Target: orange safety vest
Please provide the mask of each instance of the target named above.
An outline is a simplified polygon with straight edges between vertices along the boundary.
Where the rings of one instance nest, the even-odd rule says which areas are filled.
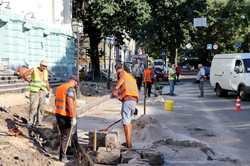
[[[137,87],[136,81],[130,74],[123,70],[125,79],[124,80],[124,81],[119,90],[120,90],[122,99],[126,96],[133,96],[137,98],[137,100],[139,99],[139,95]]]
[[[149,69],[145,70],[144,71],[144,82],[152,82],[152,71]]]
[[[66,97],[68,96],[66,96],[68,88],[69,88],[72,86],[68,83],[64,83],[66,84],[63,84],[56,88],[56,96],[55,101],[56,109],[56,113],[57,113],[63,116],[72,117],[72,116],[69,111],[68,108],[67,102],[66,101]],[[76,111],[76,95],[74,92],[75,98],[73,102],[74,104],[74,111]]]

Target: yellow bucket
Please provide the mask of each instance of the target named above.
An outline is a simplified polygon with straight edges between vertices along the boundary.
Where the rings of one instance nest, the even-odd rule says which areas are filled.
[[[172,100],[165,100],[164,103],[164,110],[167,111],[174,111],[174,101]]]

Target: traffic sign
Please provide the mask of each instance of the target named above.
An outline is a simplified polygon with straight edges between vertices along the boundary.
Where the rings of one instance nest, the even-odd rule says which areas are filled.
[[[216,45],[213,45],[213,49],[216,50],[218,49],[218,45],[214,44]]]
[[[206,27],[207,22],[207,18],[194,18],[193,23],[194,21],[194,26],[197,27]]]
[[[235,43],[236,47],[242,47],[242,43],[241,42],[237,42]]]
[[[207,50],[212,50],[212,44],[207,44]]]
[[[167,50],[160,50],[160,56],[168,56],[168,54]]]

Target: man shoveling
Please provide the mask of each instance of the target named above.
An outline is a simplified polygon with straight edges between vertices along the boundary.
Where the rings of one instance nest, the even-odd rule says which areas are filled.
[[[112,95],[116,98],[118,98],[118,88],[121,93],[122,107],[121,113],[122,117],[122,122],[124,129],[126,140],[126,146],[127,148],[131,148],[132,146],[131,140],[132,136],[132,129],[131,118],[133,115],[136,108],[135,109],[137,101],[138,103],[139,96],[136,81],[130,74],[125,71],[120,63],[116,63],[115,67],[117,74],[117,83],[114,90],[113,89]]]

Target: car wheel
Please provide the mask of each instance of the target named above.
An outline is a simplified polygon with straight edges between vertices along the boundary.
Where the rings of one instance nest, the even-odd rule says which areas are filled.
[[[163,79],[164,78],[160,77],[159,76],[158,81],[163,81]]]
[[[247,96],[245,87],[243,86],[242,86],[239,91],[239,95],[241,98],[241,100],[246,101],[247,100]]]
[[[228,96],[227,95],[228,93],[229,92],[221,88],[219,84],[217,84],[216,87],[216,95],[220,97]]]

